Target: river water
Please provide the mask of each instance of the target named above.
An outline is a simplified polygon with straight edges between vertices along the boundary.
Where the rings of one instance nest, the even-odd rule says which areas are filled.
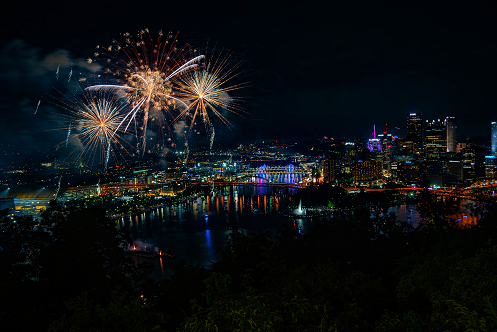
[[[131,236],[137,246],[150,249],[156,247],[165,252],[176,255],[176,258],[146,258],[133,256],[136,262],[146,261],[154,264],[155,268],[153,277],[158,280],[166,278],[171,275],[174,262],[183,259],[190,263],[208,267],[217,260],[216,248],[223,247],[227,235],[229,231],[225,224],[229,223],[239,225],[246,233],[261,231],[277,232],[283,224],[293,227],[294,220],[280,216],[278,212],[287,206],[292,196],[297,189],[287,188],[244,186],[223,187],[218,193],[169,207],[156,209],[143,214],[125,217],[118,220],[118,226],[126,228],[131,232]],[[295,226],[305,232],[310,221],[306,219],[295,219]]]
[[[227,222],[241,227],[246,233],[255,232],[260,230],[275,233],[284,225],[297,228],[302,232],[307,231],[311,219],[291,219],[280,216],[278,212],[285,208],[297,189],[256,186],[234,186],[230,187],[222,187],[220,191],[212,195],[201,197],[193,201],[185,201],[180,204],[153,210],[143,214],[125,217],[118,220],[118,226],[129,230],[132,238],[138,247],[150,249],[157,247],[161,251],[176,255],[176,258],[148,258],[132,256],[136,263],[147,261],[154,265],[153,279],[160,280],[171,276],[173,263],[184,258],[187,262],[197,265],[209,266],[218,259],[216,249],[224,246],[226,236],[229,232],[226,226]],[[415,228],[421,219],[414,206],[404,205],[391,207],[387,212],[395,212],[399,220],[411,222]],[[464,224],[472,220],[468,211],[462,207],[463,201],[456,217]]]

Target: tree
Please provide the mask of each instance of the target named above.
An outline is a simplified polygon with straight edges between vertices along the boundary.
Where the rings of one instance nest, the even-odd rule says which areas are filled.
[[[444,201],[443,197],[431,193],[427,190],[423,190],[419,194],[416,201],[416,208],[421,218],[422,218],[418,225],[418,228],[424,230],[433,230],[440,231],[455,227],[456,224],[453,216],[456,212],[457,208],[453,205]]]
[[[158,313],[151,307],[147,303],[147,299],[143,297],[136,297],[124,292],[118,287],[111,291],[111,297],[109,303],[105,305],[97,304],[90,298],[87,292],[64,303],[69,312],[50,324],[48,332],[83,331],[110,331],[123,332],[127,331],[131,332],[138,331],[163,331],[168,317],[164,314]]]
[[[105,215],[105,211],[86,202],[79,201],[66,204],[51,202],[46,211],[42,213],[39,222],[30,218],[2,219],[1,230],[2,238],[0,255],[6,257],[4,269],[11,272],[2,274],[2,314],[1,319],[17,318],[23,329],[44,330],[53,319],[58,317],[65,301],[80,295],[85,291],[99,301],[108,301],[111,289],[120,284],[128,292],[138,291],[142,294],[146,294],[151,285],[150,268],[143,265],[136,268],[131,259],[124,256],[123,249],[130,244],[129,235],[123,230],[118,230],[114,221]],[[30,293],[24,293],[25,288]]]
[[[10,218],[8,209],[0,212],[0,324],[6,325],[9,322],[19,322],[24,323],[26,314],[37,310],[37,301],[33,301],[39,289],[39,284],[37,281],[37,268],[31,263],[37,256],[41,246],[49,240],[49,235],[40,230],[38,226],[38,222],[31,217],[22,217]]]
[[[334,324],[327,321],[326,307],[314,305],[308,299],[297,296],[286,298],[274,292],[261,292],[252,287],[250,275],[244,274],[242,278],[242,288],[241,292],[234,292],[231,288],[231,277],[223,274],[213,273],[205,282],[206,288],[205,297],[207,301],[207,307],[201,307],[197,301],[191,301],[194,313],[183,322],[179,331],[297,331],[309,330],[316,331],[336,331]]]

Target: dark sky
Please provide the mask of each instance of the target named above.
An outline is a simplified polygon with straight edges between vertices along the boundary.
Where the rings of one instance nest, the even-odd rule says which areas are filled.
[[[70,67],[83,69],[89,67],[84,60],[92,55],[96,45],[108,44],[122,32],[136,33],[140,29],[149,28],[153,36],[160,30],[180,32],[180,41],[203,46],[207,40],[233,52],[232,61],[241,63],[242,72],[237,79],[251,83],[249,87],[232,94],[246,98],[242,105],[247,114],[244,118],[228,115],[235,128],[232,132],[216,122],[216,139],[249,142],[272,139],[298,140],[323,136],[340,137],[369,137],[374,122],[381,131],[388,122],[388,131],[399,136],[405,136],[405,112],[423,112],[424,120],[456,116],[459,136],[489,135],[491,121],[497,119],[497,4],[493,1],[355,1],[333,2],[301,1],[221,1],[101,2],[17,1],[1,13],[0,48],[0,144],[20,147],[24,150],[46,150],[65,138],[64,134],[49,130],[56,126],[52,116],[58,109],[43,101],[37,114],[33,114],[40,97],[52,93],[57,66],[61,63],[60,76],[67,78]]]

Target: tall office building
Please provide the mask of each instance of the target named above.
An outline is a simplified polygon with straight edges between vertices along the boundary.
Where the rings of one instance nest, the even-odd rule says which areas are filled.
[[[411,153],[415,154],[420,152],[422,147],[422,115],[421,111],[416,113],[406,113],[406,144]]]
[[[351,177],[355,184],[363,185],[366,184],[371,184],[376,181],[381,180],[383,175],[382,168],[382,163],[375,161],[364,161],[360,160],[352,164],[351,171]]]
[[[370,152],[376,151],[378,152],[383,153],[382,147],[382,143],[380,139],[376,137],[375,125],[374,124],[374,129],[368,142],[368,148]]]
[[[390,150],[392,146],[392,135],[387,133],[385,130],[382,134],[378,134],[377,136],[380,141],[382,145],[382,149],[383,153],[380,155],[382,163],[383,163],[383,169],[388,172],[390,172]]]
[[[485,156],[485,177],[488,179],[493,179],[497,178],[497,157],[495,156]]]
[[[457,126],[456,125],[456,121],[455,117],[446,117],[445,121],[446,123],[446,132],[447,138],[446,136],[447,146],[447,152],[456,152],[456,143],[457,145],[456,138],[456,130]]]
[[[323,179],[325,183],[333,183],[335,180],[335,160],[330,157],[329,157],[322,160],[323,175]]]
[[[445,121],[437,120],[438,121],[433,120],[431,123],[427,120],[426,124],[425,139],[425,144],[426,156],[429,158],[438,158],[445,154],[447,150],[447,125]]]
[[[497,122],[493,121],[491,123],[491,151],[492,155],[497,155]]]

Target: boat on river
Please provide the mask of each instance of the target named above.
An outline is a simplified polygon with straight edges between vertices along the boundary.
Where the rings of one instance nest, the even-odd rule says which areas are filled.
[[[167,253],[157,252],[153,252],[144,250],[134,249],[128,249],[124,251],[127,254],[141,257],[152,258],[174,258],[177,256]]]

